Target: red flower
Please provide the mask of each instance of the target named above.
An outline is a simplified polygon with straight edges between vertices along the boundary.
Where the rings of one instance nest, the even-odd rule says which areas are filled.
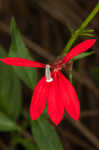
[[[47,102],[48,108],[48,113],[51,120],[57,125],[59,124],[62,119],[64,115],[64,108],[73,119],[77,120],[79,119],[80,111],[80,106],[77,95],[74,88],[68,79],[64,77],[64,75],[59,71],[62,69],[63,65],[69,61],[74,57],[85,51],[94,45],[95,41],[95,39],[91,39],[83,42],[74,47],[64,58],[55,65],[56,64],[48,65],[42,64],[37,62],[21,58],[15,58],[9,57],[11,58],[6,58],[0,59],[3,63],[5,63],[9,65],[19,66],[30,67],[34,67],[45,68],[45,76],[40,80],[35,88],[32,98],[32,101],[30,107],[30,115],[32,119],[33,120],[37,119],[41,114],[45,107],[45,106]],[[50,67],[52,70],[51,74],[50,72]]]

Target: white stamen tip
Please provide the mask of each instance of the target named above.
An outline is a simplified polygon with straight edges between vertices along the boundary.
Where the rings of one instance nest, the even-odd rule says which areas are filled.
[[[52,82],[53,80],[53,78],[52,78],[49,80],[46,79],[46,82]]]
[[[46,65],[45,71],[46,81],[47,82],[52,82],[53,80],[52,76],[51,78],[50,65]]]

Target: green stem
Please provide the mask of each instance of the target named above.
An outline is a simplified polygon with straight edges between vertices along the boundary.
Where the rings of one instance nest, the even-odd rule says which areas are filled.
[[[81,25],[80,28],[80,30],[83,30],[85,27],[86,29],[86,27],[91,21],[99,11],[99,4],[98,2],[96,6],[90,14]]]
[[[17,129],[16,127],[18,133],[26,138],[31,141],[33,140],[31,135],[26,131],[24,131],[26,130],[18,125],[16,125]]]
[[[19,133],[23,133],[24,132],[24,128],[23,130],[18,124],[16,124],[16,128],[18,132]]]
[[[98,12],[99,12],[99,4],[98,2],[96,6],[90,14],[80,26],[78,30],[74,31],[74,33],[73,33],[71,38],[69,40],[63,51],[61,55],[63,56],[67,54],[72,46],[76,40],[81,34],[85,29],[87,26]],[[71,66],[69,73],[69,78],[72,83],[72,68]]]
[[[79,29],[74,32],[72,36],[69,40],[67,44],[62,53],[62,56],[66,55],[69,51],[76,39],[80,36],[82,31],[84,30],[94,17],[99,11],[99,4],[98,2],[96,6],[90,14],[80,26]]]
[[[69,79],[72,84],[72,67],[71,65],[69,72]]]

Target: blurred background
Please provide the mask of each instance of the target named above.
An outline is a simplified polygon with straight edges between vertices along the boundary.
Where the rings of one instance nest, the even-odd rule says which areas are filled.
[[[58,145],[57,141],[60,142],[63,148],[60,148],[56,146],[58,150],[76,150],[77,148],[81,150],[99,150],[99,88],[99,24],[99,12],[87,27],[89,29],[94,29],[95,31],[96,44],[91,50],[95,50],[95,54],[80,60],[79,63],[75,64],[76,71],[73,72],[73,79],[75,83],[78,93],[81,106],[81,112],[80,121],[77,123],[72,121],[67,115],[63,120],[58,127],[56,127],[50,123],[59,138],[56,142],[53,134],[49,138],[49,134],[47,134],[47,128],[43,127],[42,133],[40,135],[34,132],[39,132],[35,125],[33,134],[31,134],[30,127],[28,123],[28,118],[27,114],[23,114],[24,108],[28,111],[32,95],[32,90],[17,76],[12,69],[10,73],[10,67],[6,68],[6,65],[2,66],[0,62],[0,112],[5,114],[1,115],[0,126],[0,150],[28,150],[35,150],[39,149],[44,150],[57,150],[54,147],[53,142]],[[18,28],[20,32],[26,46],[28,50],[31,55],[36,61],[40,61],[44,63],[50,63],[59,56],[72,34],[72,31],[77,29],[84,20],[90,13],[97,4],[98,0],[34,0],[0,0],[0,48],[6,52],[0,52],[0,57],[5,55],[4,53],[9,51],[11,43],[10,24],[12,17],[14,17]],[[15,115],[16,119],[12,116],[11,120],[15,119],[15,120],[20,127],[25,128],[21,135],[16,131],[12,131],[12,129],[7,129],[7,123],[6,121],[8,118],[5,119],[5,128],[2,127],[3,119],[7,113],[11,117],[11,113]],[[37,80],[39,80],[44,72],[38,69]],[[90,37],[78,37],[76,44]],[[43,139],[44,134],[46,134],[45,138],[42,143],[41,137]],[[10,105],[12,109],[14,108],[13,112],[9,110]],[[21,55],[24,54],[20,50]],[[19,105],[18,101],[21,101]],[[52,148],[51,148],[50,144],[52,144]],[[52,130],[51,133],[55,132]],[[14,112],[15,108],[17,110]],[[42,126],[45,124],[43,122]],[[11,93],[14,92],[14,94]]]

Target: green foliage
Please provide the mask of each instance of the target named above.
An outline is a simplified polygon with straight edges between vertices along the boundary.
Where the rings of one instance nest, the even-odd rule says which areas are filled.
[[[7,65],[0,62],[0,111],[4,112],[5,113],[10,117],[15,120],[16,119],[17,119],[20,114],[21,108],[22,108],[22,104],[21,100],[22,100],[21,90],[21,86],[19,81],[16,76],[16,75],[13,70],[12,67]],[[6,57],[7,55],[3,49],[4,48],[0,48],[0,57]]]
[[[98,85],[99,83],[99,66],[92,68],[91,72],[93,77]]]
[[[3,113],[0,112],[0,131],[12,131],[17,129],[17,127],[15,123],[8,117]]]
[[[49,124],[47,120],[41,116],[40,118],[34,121],[32,121],[32,132],[34,139],[37,143],[37,145],[39,149],[40,150],[63,150],[61,143],[54,128]]]
[[[53,127],[50,126],[48,122],[44,119],[39,119],[36,121],[34,121],[32,125],[33,137],[36,142],[39,149],[46,150],[46,149],[51,150],[56,150],[54,149],[62,150],[62,147],[56,132]],[[21,39],[21,38],[15,23],[13,19],[11,25],[12,41],[12,42],[10,50],[10,56],[13,57],[19,57],[24,58],[31,59],[31,58]],[[28,87],[33,88],[34,85],[35,87],[37,76],[37,72],[34,68],[18,67],[13,67],[18,76],[26,83]],[[21,142],[23,142],[24,143],[22,139]],[[25,147],[27,146],[25,145],[24,145]],[[37,126],[36,124],[37,122]],[[44,131],[45,129],[45,133]]]
[[[29,59],[31,60],[31,57],[21,38],[20,34],[15,23],[14,19],[12,19],[11,26],[11,32],[12,42],[11,44],[9,56],[12,57],[17,57]],[[20,78],[20,79],[24,81],[28,87],[33,88],[34,88],[37,82],[37,70],[34,68],[23,67],[19,67],[13,66],[14,69],[17,74]]]
[[[95,35],[94,34],[94,30],[92,29],[87,29],[82,31],[81,31],[80,35],[83,36],[94,37]]]
[[[31,142],[28,140],[24,138],[19,137],[15,137],[13,140],[13,144],[11,150],[15,150],[16,145],[22,145],[23,146],[25,150],[37,150],[36,145]]]
[[[91,29],[87,30],[86,28],[87,26],[92,20],[99,11],[99,1],[96,6],[89,15],[83,22],[77,30],[75,30],[68,42],[65,47],[62,53],[62,56],[66,55],[69,51],[76,40],[79,36],[80,36],[85,32],[89,34],[93,33],[93,30]]]
[[[18,134],[14,133],[12,136],[15,141],[14,141],[12,149],[14,150],[16,145],[19,144],[23,145],[23,147],[27,150],[39,149],[40,150],[63,150],[60,140],[57,134],[55,129],[49,123],[46,119],[47,115],[46,110],[46,108],[42,116],[38,119],[34,121],[30,121],[30,119],[27,119],[28,123],[29,124],[25,124],[25,120],[23,118],[22,123],[22,127],[17,125],[15,121],[19,117],[21,109],[23,112],[24,110],[21,104],[22,97],[21,94],[21,86],[19,81],[16,76],[17,75],[30,89],[34,88],[37,82],[37,70],[33,68],[22,67],[8,66],[0,62],[0,131],[12,131],[17,130]],[[11,23],[11,33],[12,41],[9,54],[10,57],[17,57],[29,59],[31,60],[31,57],[21,38],[20,34],[14,20],[14,18]],[[70,49],[78,37],[82,35],[83,36],[93,36],[93,31],[92,29],[86,30],[86,28],[89,22],[93,19],[97,12],[99,12],[99,3],[98,3],[95,8],[87,18],[81,25],[80,28],[75,31],[70,29],[73,33],[62,54],[62,56],[66,55],[66,54]],[[33,142],[35,142],[35,144],[30,141],[29,140],[27,135],[26,138],[24,138],[20,136],[20,138],[17,138],[17,134],[19,135],[21,134],[25,136],[24,128],[27,128],[30,124],[33,136]],[[74,58],[74,60],[80,59],[90,55],[94,52],[86,52]],[[99,69],[95,68],[91,71],[96,80],[99,76]],[[3,57],[7,56],[5,52],[0,47],[0,58]]]
[[[74,61],[81,59],[82,59],[95,53],[93,52],[95,51],[90,51],[92,52],[84,52],[80,54],[72,59]]]

